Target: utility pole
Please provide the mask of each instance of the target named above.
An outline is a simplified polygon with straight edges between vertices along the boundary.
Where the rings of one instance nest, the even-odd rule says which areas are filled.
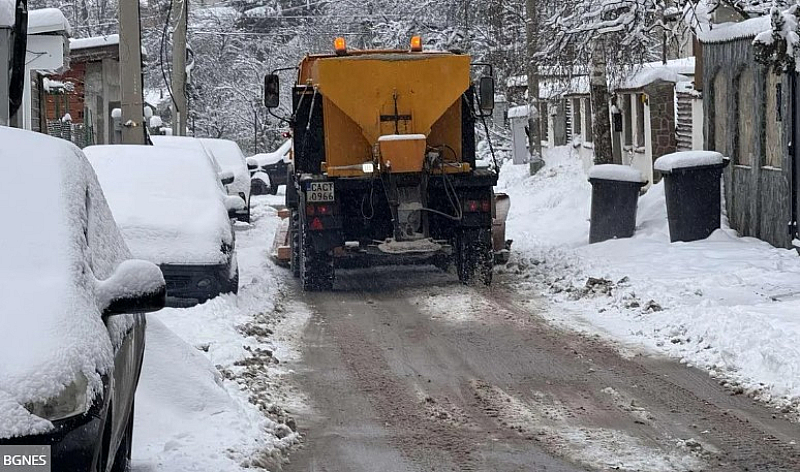
[[[464,52],[468,52],[470,48],[469,33],[469,0],[464,0],[464,44],[463,48]]]
[[[145,144],[146,127],[144,121],[143,98],[140,18],[139,1],[121,0],[119,4],[120,60],[121,101],[122,115],[121,119],[122,127],[122,144]]]
[[[540,88],[539,83],[539,68],[536,56],[538,52],[539,38],[539,7],[538,0],[526,0],[526,45],[528,100],[529,111],[528,116],[529,160],[529,171],[532,176],[545,165],[542,157],[540,120],[548,118],[540,116],[538,104]]]
[[[187,127],[188,109],[186,94],[186,75],[187,21],[188,11],[187,0],[172,0],[172,6],[173,10],[172,15],[177,21],[173,34],[173,53],[172,88],[174,97],[175,115],[173,122],[173,134],[180,136],[185,136]]]

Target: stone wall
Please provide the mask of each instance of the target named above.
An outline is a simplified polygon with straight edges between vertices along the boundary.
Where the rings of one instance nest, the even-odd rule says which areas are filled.
[[[676,152],[677,148],[676,125],[675,120],[674,83],[658,81],[646,86],[644,90],[648,97],[650,114],[650,128],[652,148],[652,157],[654,161],[665,154]],[[660,180],[658,173],[654,172],[654,184]]]

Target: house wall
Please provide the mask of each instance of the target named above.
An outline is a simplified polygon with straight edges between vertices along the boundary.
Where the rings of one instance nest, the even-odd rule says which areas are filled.
[[[779,247],[791,248],[791,235],[787,226],[792,218],[792,199],[791,182],[792,162],[788,150],[788,141],[791,134],[790,94],[784,92],[780,108],[781,122],[767,123],[766,101],[768,93],[776,93],[776,89],[767,91],[767,69],[754,60],[751,44],[752,37],[724,43],[703,45],[704,63],[703,75],[704,101],[707,117],[704,131],[706,148],[718,151],[731,158],[731,163],[724,172],[726,207],[731,226],[744,236],[757,237]],[[767,125],[781,127],[780,148],[783,158],[778,166],[766,166],[767,145],[765,137]],[[744,90],[739,90],[739,78],[745,67],[753,67],[753,79]],[[753,110],[740,110],[738,97],[752,94],[755,106]],[[751,143],[739,143],[741,129],[754,137]],[[751,161],[740,155],[740,148],[751,149],[753,157]],[[788,77],[784,74],[780,80],[783,91],[790,91]],[[740,122],[745,123],[744,128],[740,128]]]

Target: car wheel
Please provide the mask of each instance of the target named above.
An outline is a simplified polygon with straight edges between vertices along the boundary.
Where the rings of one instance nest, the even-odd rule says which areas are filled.
[[[134,405],[132,402],[131,408],[124,435],[116,452],[111,472],[126,472],[130,470],[132,446],[132,441],[134,417]]]

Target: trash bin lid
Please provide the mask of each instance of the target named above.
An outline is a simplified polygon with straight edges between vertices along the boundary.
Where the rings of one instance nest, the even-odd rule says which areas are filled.
[[[701,167],[724,166],[726,160],[722,154],[716,151],[695,150],[697,151],[685,151],[672,153],[661,156],[654,162],[654,169],[663,173],[671,173],[678,169]]]
[[[646,184],[647,180],[639,170],[630,166],[615,164],[602,164],[592,166],[589,170],[588,175],[590,182],[594,180],[609,180],[621,182],[627,182],[639,184]]]

